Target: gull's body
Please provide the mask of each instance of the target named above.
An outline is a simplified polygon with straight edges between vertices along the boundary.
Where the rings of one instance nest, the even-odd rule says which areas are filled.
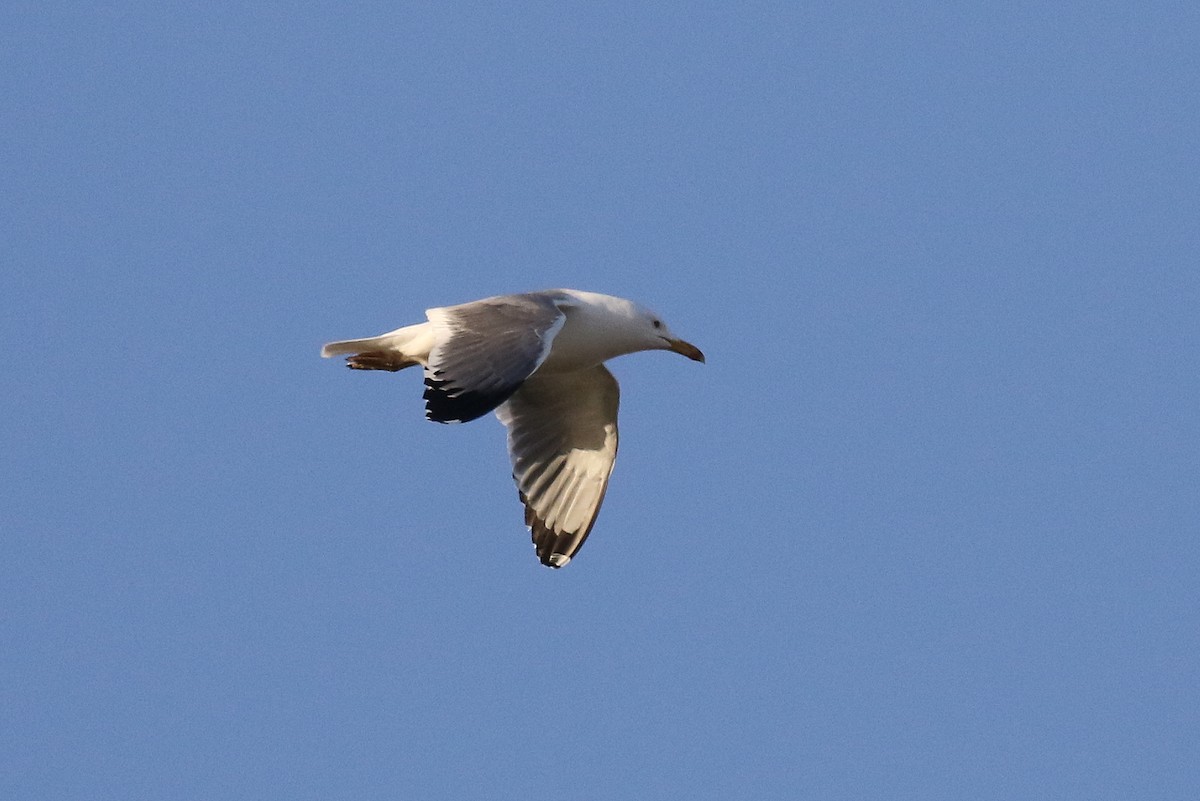
[[[540,560],[551,568],[569,563],[589,533],[601,505],[617,451],[618,384],[602,363],[617,356],[644,350],[667,349],[703,362],[700,350],[674,336],[654,313],[628,300],[594,293],[564,289],[496,297],[427,311],[428,322],[407,326],[375,337],[331,343],[322,348],[323,357],[346,354],[351,368],[394,371],[418,364],[424,368],[426,417],[437,422],[467,422],[493,410],[508,430],[508,443],[516,481]]]

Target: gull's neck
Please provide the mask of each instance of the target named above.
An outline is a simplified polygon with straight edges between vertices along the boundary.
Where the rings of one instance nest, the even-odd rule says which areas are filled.
[[[630,301],[612,296],[576,290],[558,290],[562,301],[559,305],[566,315],[564,325],[553,341],[551,353],[541,369],[548,371],[565,371],[588,368],[617,356],[648,349],[641,335],[641,327],[635,324],[634,306]]]

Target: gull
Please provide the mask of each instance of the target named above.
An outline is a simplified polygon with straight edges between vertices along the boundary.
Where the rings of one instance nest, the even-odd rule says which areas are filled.
[[[507,430],[507,443],[515,480],[537,555],[543,565],[558,569],[571,562],[592,529],[603,500],[617,453],[619,386],[603,362],[618,356],[646,350],[668,350],[702,363],[706,358],[697,347],[675,336],[658,315],[643,306],[619,297],[570,289],[497,296],[458,305],[426,309],[427,321],[368,338],[334,342],[324,345],[321,356],[347,355],[347,367],[359,370],[397,371],[419,364],[423,369],[426,418],[439,423],[469,422],[493,410]]]

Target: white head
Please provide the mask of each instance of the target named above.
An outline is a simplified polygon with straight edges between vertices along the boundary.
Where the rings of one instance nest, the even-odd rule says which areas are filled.
[[[652,348],[669,350],[701,363],[705,362],[704,354],[694,345],[676,336],[658,314],[644,307],[633,304],[636,308],[637,315],[636,319],[643,330],[649,335],[648,340]]]
[[[658,314],[632,301],[612,296],[574,290],[562,290],[576,302],[577,308],[588,320],[586,327],[595,330],[604,330],[606,341],[621,353],[660,349],[675,352],[695,361],[704,362],[706,358],[697,347],[676,336]]]

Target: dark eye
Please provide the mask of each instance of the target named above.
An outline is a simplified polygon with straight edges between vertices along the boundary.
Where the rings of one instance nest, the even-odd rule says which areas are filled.
[[[656,319],[652,321],[652,324],[655,329],[660,329],[662,325],[661,321]]]

